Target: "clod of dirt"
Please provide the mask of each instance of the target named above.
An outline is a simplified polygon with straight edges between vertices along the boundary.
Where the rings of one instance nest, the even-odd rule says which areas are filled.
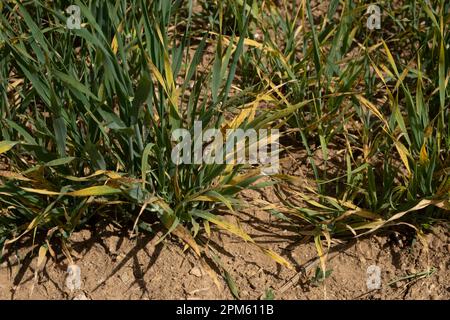
[[[72,264],[68,266],[67,270],[66,285],[68,289],[72,291],[80,289],[81,285],[81,271],[79,266],[77,265]]]
[[[195,267],[191,269],[189,273],[192,275],[193,275],[200,278],[201,276],[202,278],[203,274],[202,270],[198,267]]]

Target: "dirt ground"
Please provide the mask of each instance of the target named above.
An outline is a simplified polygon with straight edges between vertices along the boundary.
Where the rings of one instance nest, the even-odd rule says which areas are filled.
[[[214,232],[209,244],[217,250],[222,266],[233,280],[241,299],[261,299],[270,295],[276,299],[450,299],[449,226],[437,225],[427,237],[428,250],[418,241],[411,242],[408,238],[393,232],[373,236],[347,243],[334,243],[327,262],[327,269],[332,273],[323,281],[314,281],[314,275],[318,264],[315,246],[311,241],[306,242],[293,232],[283,228],[283,224],[276,220],[267,213],[257,211],[250,214],[241,214],[242,226],[259,244],[272,249],[290,262],[297,270],[290,270],[277,264],[251,244],[247,244],[225,232],[218,231]],[[81,289],[71,292],[65,284],[67,260],[61,253],[56,260],[49,258],[40,272],[35,272],[38,248],[34,247],[34,259],[31,249],[11,248],[6,255],[7,259],[0,265],[0,299],[234,299],[224,277],[219,276],[217,285],[213,277],[189,250],[183,252],[183,244],[169,238],[157,244],[158,235],[142,234],[130,240],[129,234],[110,224],[100,225],[74,233],[72,237],[73,260],[81,269]],[[381,289],[369,290],[367,286],[367,268],[371,265],[379,266],[381,271]],[[268,227],[265,231],[253,223],[259,219],[258,225],[264,224]],[[407,279],[387,284],[410,275]],[[219,274],[219,270],[208,269]]]

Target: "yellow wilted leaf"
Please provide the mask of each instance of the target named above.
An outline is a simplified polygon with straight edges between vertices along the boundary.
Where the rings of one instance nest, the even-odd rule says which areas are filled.
[[[173,211],[170,207],[168,203],[161,199],[157,199],[159,200],[155,201],[155,204],[158,206],[165,212],[170,216],[173,215]],[[164,216],[166,216],[165,214]]]
[[[115,35],[112,41],[111,45],[111,49],[114,54],[117,54],[118,48],[118,44],[117,35]]]
[[[374,105],[369,101],[361,95],[358,94],[354,96],[367,108],[378,118],[388,127],[387,121],[385,119],[381,113],[376,107],[375,105]]]
[[[285,259],[270,249],[262,248],[261,249],[264,253],[265,254],[278,263],[290,269],[293,269],[292,265]]]
[[[39,250],[38,257],[37,266],[36,270],[39,270],[43,265],[45,261],[46,255],[48,250],[47,246],[43,245],[42,245]]]
[[[107,171],[106,174],[110,179],[121,179],[122,177],[121,175],[116,172],[112,171]]]
[[[161,74],[148,56],[147,58],[147,62],[151,71],[156,78],[158,82],[163,88],[166,91],[164,92],[168,92],[167,89],[166,85],[163,78]]]
[[[355,210],[354,213],[359,216],[364,218],[376,220],[381,219],[383,218],[378,214],[367,210],[361,209],[357,209],[359,210]]]
[[[235,166],[235,165],[231,163],[232,164],[227,164],[224,170],[223,169],[222,177],[223,175],[222,181],[228,178],[226,177],[230,172],[231,174],[231,172]]]
[[[419,157],[420,164],[424,165],[428,163],[429,159],[428,160],[428,155],[426,147],[426,143],[424,143],[421,148],[420,153],[420,159]]]
[[[172,234],[181,239],[188,246],[192,248],[199,258],[201,254],[200,249],[200,248],[195,240],[186,228],[179,224],[172,232]]]
[[[198,196],[191,200],[193,201],[210,202],[215,202],[218,200],[213,198],[212,198],[208,196],[203,195],[199,195],[201,196]]]
[[[201,264],[203,269],[207,273],[214,283],[219,290],[220,291],[222,290],[222,286],[219,280],[218,281],[217,273],[213,270],[211,268],[204,260],[201,260]]]
[[[8,151],[14,147],[19,142],[9,141],[0,141],[0,154],[4,153]]]
[[[276,51],[271,48],[266,46],[264,46],[264,44],[255,40],[248,38],[244,38],[244,45],[254,47],[261,50],[263,49],[269,52],[273,52]],[[226,46],[230,45],[231,41],[230,42],[230,37],[224,36],[222,34],[222,37],[223,41]],[[237,36],[233,38],[236,43],[239,42],[240,37],[237,37]],[[214,32],[210,32],[210,34],[217,36],[219,36],[219,34]]]
[[[230,182],[228,183],[231,185],[236,185],[240,183],[245,180],[255,176],[259,175],[261,170],[259,169],[254,169],[241,174],[239,174],[232,178]]]
[[[254,242],[254,240],[243,230],[238,226],[220,219],[216,219],[212,218],[213,219],[209,219],[209,221],[230,232],[240,237],[245,241]]]
[[[239,127],[244,121],[244,120],[248,119],[249,122],[253,120],[255,115],[256,111],[259,101],[255,101],[248,107],[242,109],[239,115],[234,118],[229,125],[230,128],[235,129]]]
[[[364,233],[359,235],[359,237],[363,236],[376,230],[394,221],[399,219],[409,212],[417,211],[429,206],[432,205],[445,210],[450,210],[450,201],[446,200],[435,200],[423,199],[418,202],[415,206],[409,209],[395,214],[387,220],[383,221],[372,222],[368,224],[361,225],[360,227],[354,227],[355,230],[359,229],[363,229],[370,228],[370,230]]]
[[[60,195],[60,193],[58,192],[51,191],[43,189],[38,189],[22,187],[22,189],[26,191],[31,193],[35,193],[45,195]]]
[[[169,86],[168,88],[166,84],[162,75],[159,71],[157,67],[156,67],[148,56],[145,56],[150,69],[153,74],[158,82],[163,88],[167,94],[170,101],[179,117],[182,117],[179,113],[178,106],[178,101],[177,101],[180,91],[175,89],[175,84],[173,78],[172,71],[166,69],[166,75]],[[170,67],[170,63],[165,60],[165,68]]]
[[[210,226],[208,221],[206,220],[205,219],[203,223],[204,225],[205,231],[208,237],[210,238],[211,234]]]
[[[339,217],[334,220],[335,221],[339,221],[350,216],[355,215],[368,219],[375,220],[379,220],[383,218],[378,214],[364,209],[362,209],[357,207],[357,209],[349,210],[340,215]]]
[[[181,225],[178,225],[172,232],[172,234],[179,238],[183,241],[190,247],[192,248],[197,255],[197,256],[201,256],[201,252],[199,247],[195,240],[186,228]]]
[[[220,202],[224,204],[231,212],[235,212],[234,211],[231,201],[222,195],[218,193],[212,193],[211,191],[211,194],[202,195],[194,198],[192,201],[197,201],[216,202]]]
[[[385,223],[385,221],[379,220],[377,221],[369,222],[365,223],[355,224],[352,226],[353,230],[371,229],[371,230],[367,232],[371,232],[373,230],[375,230],[381,226]]]
[[[388,60],[392,67],[395,73],[398,78],[400,77],[399,74],[398,69],[396,65],[395,60],[392,55],[387,45],[383,39],[381,40],[385,49],[385,50]]]
[[[155,202],[166,212],[160,217],[161,221],[168,231],[168,233],[158,240],[158,243],[164,239],[167,234],[173,234],[194,250],[194,251],[200,258],[201,254],[200,249],[195,240],[188,230],[177,222],[175,217],[172,213],[172,211],[164,201],[159,200]],[[174,223],[178,223],[175,227]]]
[[[409,165],[408,159],[409,153],[405,146],[400,142],[399,141],[395,141],[395,145],[397,150],[399,153],[400,157],[406,168],[409,176],[411,175],[411,171]]]
[[[93,186],[95,187],[91,187],[71,192],[67,193],[67,195],[77,197],[98,196],[113,194],[120,193],[121,191],[120,189],[116,189],[108,186]]]
[[[53,259],[56,259],[56,255],[50,244],[48,240],[46,240],[46,244],[47,244],[48,251],[50,255]]]
[[[236,225],[221,219],[215,215],[205,211],[195,211],[195,215],[207,220],[210,222],[215,224],[221,228],[230,232],[238,236],[244,240],[249,242],[254,243],[254,240],[243,230],[238,226]]]
[[[164,62],[166,79],[169,86],[170,91],[174,91],[175,87],[175,84],[173,76],[173,72],[172,70],[170,61],[166,53],[164,55]]]
[[[318,252],[319,257],[322,271],[325,272],[326,270],[326,255],[323,250],[322,244],[320,239],[320,235],[315,235],[314,240],[317,252]]]
[[[117,29],[117,32],[112,41],[111,45],[111,49],[115,55],[116,53],[117,55],[118,47],[118,43],[117,34],[119,34],[123,32],[123,23],[124,22],[120,23]]]
[[[410,69],[409,68],[405,68],[404,71],[400,75],[395,86],[394,91],[398,90],[399,86],[403,83],[403,81],[406,77],[410,71]]]
[[[324,205],[323,205],[316,201],[311,199],[305,199],[307,198],[303,199],[310,204],[316,207],[321,208],[326,210],[330,210],[330,208]]]
[[[88,181],[92,178],[97,176],[105,174],[108,175],[111,179],[115,179],[114,174],[118,174],[116,173],[111,171],[101,170],[97,170],[92,174],[88,176],[84,177],[65,176],[63,177],[65,178],[72,181],[82,182],[83,181]],[[110,175],[112,176],[109,176]]]

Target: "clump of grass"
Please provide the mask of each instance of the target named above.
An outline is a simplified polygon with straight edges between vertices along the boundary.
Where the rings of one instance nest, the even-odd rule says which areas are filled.
[[[245,70],[258,74],[257,84],[270,87],[275,110],[286,110],[286,117],[278,125],[293,137],[285,146],[288,153],[299,146],[291,141],[297,140],[305,151],[309,174],[313,177],[308,185],[293,176],[287,178],[304,186],[297,190],[292,186],[278,189],[283,205],[271,208],[272,212],[293,215],[300,218],[309,235],[315,235],[319,253],[323,251],[320,240],[323,235],[329,240],[331,235],[356,235],[399,224],[407,224],[419,231],[433,221],[446,216],[449,209],[449,110],[448,106],[449,54],[449,5],[443,1],[404,1],[395,7],[389,1],[378,3],[382,13],[382,25],[380,30],[371,31],[366,27],[367,4],[351,1],[330,1],[323,15],[314,14],[310,1],[296,3],[281,0],[281,7],[263,3],[258,24],[262,35],[247,53]]]
[[[12,2],[4,3],[0,36],[2,44],[0,53],[3,95],[0,102],[2,143],[0,153],[6,156],[8,169],[1,172],[0,201],[4,208],[0,220],[0,242],[8,244],[31,232],[48,232],[49,237],[60,237],[64,242],[75,229],[97,215],[113,213],[145,228],[145,217],[155,217],[167,228],[167,234],[175,234],[198,255],[202,253],[194,237],[202,230],[209,233],[211,223],[238,235],[246,241],[255,242],[239,227],[223,220],[213,211],[218,205],[232,210],[238,204],[234,195],[259,179],[259,170],[242,173],[243,165],[213,164],[177,164],[172,161],[172,150],[177,142],[172,140],[172,133],[179,128],[194,132],[194,121],[201,121],[203,130],[248,127],[240,104],[253,97],[237,92],[229,99],[233,81],[242,51],[250,15],[244,7],[235,13],[243,23],[236,23],[226,45],[222,34],[211,34],[205,29],[198,40],[191,35],[194,2],[144,0],[133,2],[119,0],[114,2],[75,1],[84,18],[81,30],[68,30],[60,6],[50,1],[38,1],[26,4]],[[285,266],[286,261],[269,250],[263,251]],[[210,18],[222,25],[222,15],[214,12]],[[215,55],[207,55],[208,46],[214,48]],[[224,115],[233,113],[239,115],[229,120]],[[210,59],[211,63],[204,64],[203,59]]]

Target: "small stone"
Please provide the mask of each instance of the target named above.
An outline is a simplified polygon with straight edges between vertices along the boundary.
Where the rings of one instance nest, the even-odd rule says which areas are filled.
[[[194,290],[190,292],[188,292],[189,297],[190,296],[195,296],[193,297],[192,298],[196,299],[195,295],[199,293],[201,293],[208,292],[210,289],[210,287],[204,287],[206,288],[202,288]],[[197,299],[201,299],[200,297],[198,298]]]
[[[77,265],[69,265],[67,269],[66,285],[68,289],[72,291],[80,289],[81,285],[81,271],[79,266]]]
[[[447,252],[450,252],[450,244],[448,244],[447,247]]]
[[[417,272],[415,268],[413,267],[412,267],[408,269],[408,274],[411,275],[418,273]]]
[[[413,286],[410,288],[409,295],[409,299],[413,299],[415,300],[420,298],[423,294],[422,289],[417,286]]]
[[[110,254],[114,255],[118,255],[119,253],[117,249],[119,241],[119,237],[113,236],[112,236],[106,240],[106,244]]]
[[[189,273],[192,275],[196,276],[197,277],[202,277],[203,275],[203,274],[202,270],[198,267],[193,267],[190,271]]]

